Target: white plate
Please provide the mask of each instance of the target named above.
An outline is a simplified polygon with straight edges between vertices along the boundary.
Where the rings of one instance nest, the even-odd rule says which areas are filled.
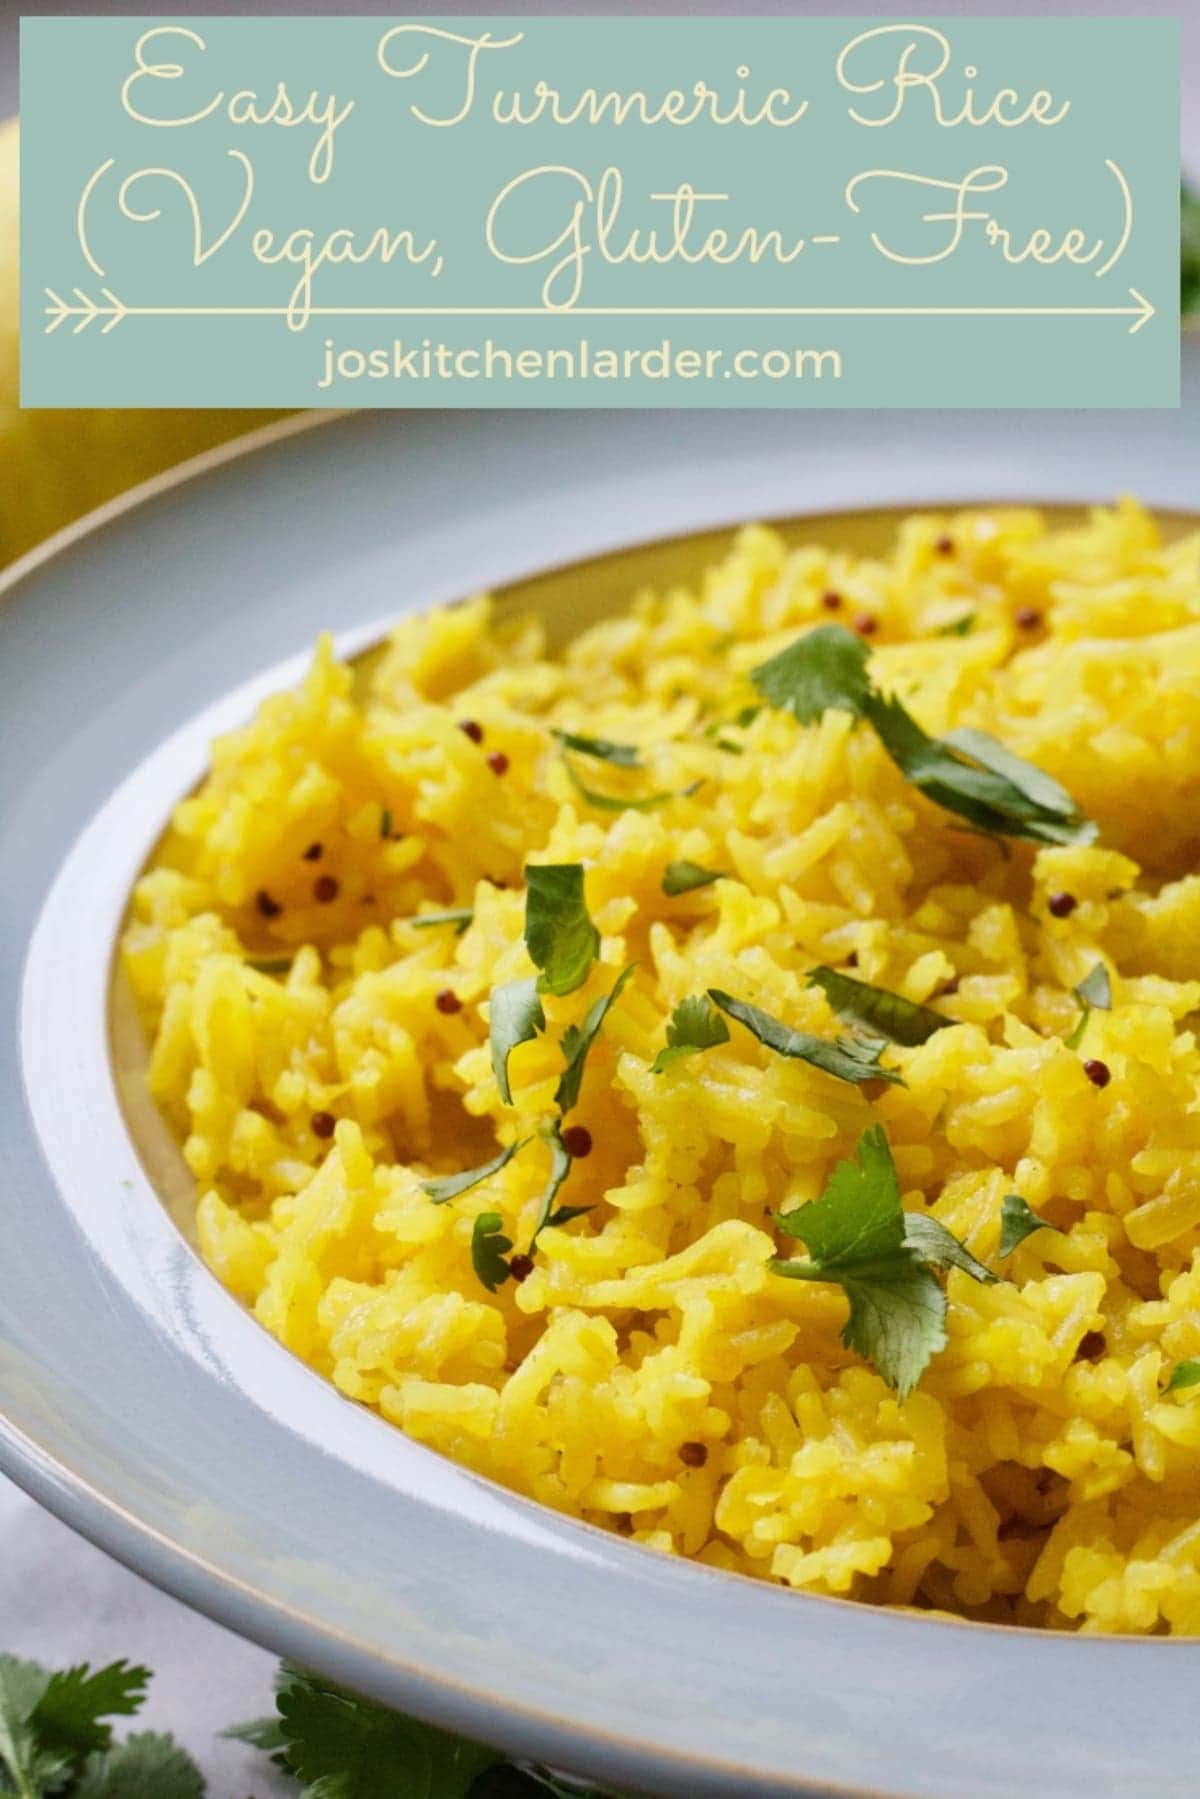
[[[671,1561],[542,1510],[439,1459],[341,1397],[266,1336],[207,1273],[172,1223],[129,1140],[110,1071],[105,1004],[110,946],[130,879],[174,800],[201,768],[207,739],[280,679],[324,625],[353,642],[377,619],[607,547],[745,517],[939,498],[1099,499],[1130,490],[1161,506],[1193,506],[1199,486],[1195,414],[763,414],[386,414],[335,421],[229,458],[27,561],[0,608],[0,1404],[0,1466],[69,1522],[152,1579],[244,1633],[381,1699],[509,1748],[618,1784],[687,1795],[822,1792],[950,1795],[1194,1793],[1200,1643],[1083,1639],[951,1624],[810,1598]]]

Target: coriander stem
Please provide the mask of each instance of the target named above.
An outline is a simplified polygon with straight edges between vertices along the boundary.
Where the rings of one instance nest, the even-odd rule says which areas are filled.
[[[799,1280],[816,1281],[828,1280],[830,1277],[822,1271],[820,1265],[807,1258],[772,1258],[768,1265],[771,1271],[786,1278]]]

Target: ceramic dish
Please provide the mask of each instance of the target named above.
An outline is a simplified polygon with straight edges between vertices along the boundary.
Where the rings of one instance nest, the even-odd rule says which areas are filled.
[[[676,1794],[1010,1794],[1029,1782],[1064,1795],[1194,1792],[1193,1707],[1200,1643],[1063,1637],[948,1623],[796,1595],[665,1559],[544,1511],[443,1461],[347,1402],[266,1336],[205,1270],[170,1217],[172,1151],[136,1102],[138,1047],[109,1001],[111,947],[130,883],[174,801],[202,771],[208,740],[297,673],[315,631],[331,623],[352,653],[393,614],[623,544],[702,530],[739,518],[979,499],[1079,500],[1131,489],[1164,510],[1194,503],[1196,435],[1189,414],[1023,415],[529,414],[378,416],[279,433],[65,539],[12,575],[0,619],[0,1182],[5,1218],[0,1274],[0,1465],[71,1524],[152,1579],[240,1631],[386,1701],[522,1753],[624,1786]],[[627,591],[628,561],[599,563],[587,582],[597,607]],[[554,580],[527,585],[524,600],[552,605]],[[815,533],[877,528],[824,517]],[[653,555],[693,556],[687,543]]]

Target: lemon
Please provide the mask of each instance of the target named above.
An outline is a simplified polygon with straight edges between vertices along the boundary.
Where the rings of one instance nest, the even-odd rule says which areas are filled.
[[[40,410],[19,408],[18,343],[18,125],[15,119],[0,125],[0,567],[83,513],[172,464],[281,415],[273,412],[250,411],[118,410]]]

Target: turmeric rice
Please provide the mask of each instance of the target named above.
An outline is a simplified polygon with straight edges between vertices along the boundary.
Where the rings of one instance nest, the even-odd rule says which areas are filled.
[[[1165,544],[1149,514],[1127,501],[1060,529],[1029,509],[910,517],[880,560],[745,528],[694,589],[644,594],[551,657],[538,619],[501,621],[488,597],[399,621],[382,654],[354,670],[322,640],[306,678],[221,741],[135,890],[121,956],[152,1039],[148,1079],[196,1180],[198,1244],[213,1271],[283,1345],[412,1438],[537,1501],[655,1548],[807,1592],[1083,1632],[1200,1633],[1200,1387],[1179,1374],[1200,1352],[1200,538]],[[907,1213],[938,1220],[995,1279],[946,1274],[944,1339],[907,1398],[843,1338],[849,1302],[837,1280],[782,1278],[783,1219],[815,1199],[876,1126],[887,1141]],[[812,631],[837,622],[869,648],[870,678],[935,736],[970,727],[1054,779],[1096,828],[1093,840],[1041,843],[972,830],[905,775],[874,730],[836,706],[809,720],[763,700],[751,673]],[[703,1049],[661,1057],[681,1002],[724,993],[822,1041],[846,1034],[813,968],[829,968],[940,1016],[925,1040],[874,1047],[892,1078],[845,1080],[729,1021]],[[596,945],[575,985],[536,989],[542,1023],[494,1055],[493,995],[538,974],[526,938],[530,867],[579,867]],[[600,1007],[569,1116],[554,1123],[565,1063]],[[1002,1255],[1002,1215],[1011,1195],[1027,1208],[1028,1234]]]

